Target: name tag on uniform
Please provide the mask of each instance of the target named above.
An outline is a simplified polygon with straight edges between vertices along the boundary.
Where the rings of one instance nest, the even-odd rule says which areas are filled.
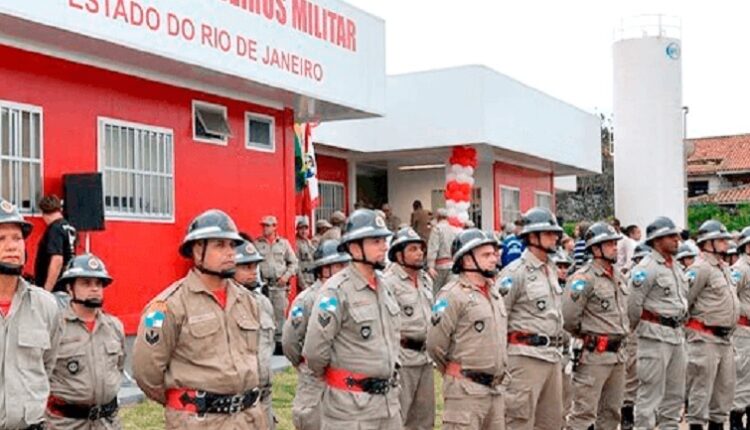
[[[212,320],[217,318],[215,314],[213,313],[209,313],[205,314],[199,315],[189,317],[188,322],[188,324],[195,324]]]

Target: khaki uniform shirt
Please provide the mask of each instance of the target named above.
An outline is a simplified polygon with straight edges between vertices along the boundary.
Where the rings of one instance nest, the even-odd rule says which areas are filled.
[[[298,282],[302,288],[300,290],[310,287],[315,281],[315,277],[311,270],[311,268],[314,258],[315,247],[310,239],[297,237],[297,243],[296,241],[297,249],[296,256],[299,262],[298,277]]]
[[[269,243],[265,237],[260,237],[255,241],[255,245],[259,253],[264,257],[264,261],[259,263],[259,268],[261,276],[264,282],[275,282],[285,276],[289,278],[297,274],[298,268],[298,261],[295,253],[289,241],[281,237],[277,237],[274,243]]]
[[[394,264],[389,267],[385,277],[386,282],[393,287],[396,299],[401,308],[401,338],[425,342],[430,327],[431,309],[433,302],[432,281],[423,270],[419,272],[416,279],[412,279],[400,265]],[[428,358],[425,352],[421,352],[401,347],[400,352],[400,362],[402,366],[420,366],[428,363]]]
[[[274,319],[273,307],[271,301],[259,291],[259,288],[250,292],[256,302],[260,316],[260,327],[258,351],[258,361],[259,381],[261,386],[269,386],[272,381],[272,372],[271,361],[276,345],[274,335],[276,329],[276,325]]]
[[[291,306],[288,318],[285,322],[282,333],[282,343],[284,354],[294,367],[298,367],[302,360],[302,350],[304,343],[310,315],[311,315],[313,306],[319,295],[322,287],[320,280],[317,280],[313,285],[296,296]]]
[[[746,254],[742,254],[737,262],[732,267],[732,275],[736,282],[736,287],[738,299],[740,303],[740,315],[750,319],[750,257]],[[750,337],[750,327],[738,324],[735,334],[736,336],[745,337]]]
[[[133,360],[134,376],[139,386],[148,397],[161,404],[165,404],[165,391],[170,388],[197,389],[220,394],[238,394],[259,386],[258,356],[260,311],[253,297],[233,282],[227,282],[227,301],[224,310],[192,269],[186,276],[159,294],[146,308],[141,321],[135,343]]]
[[[435,269],[450,269],[452,266],[452,244],[459,230],[455,227],[449,224],[447,220],[442,220],[431,230],[427,244],[427,261],[428,267]],[[441,264],[437,264],[437,260],[445,260]]]
[[[0,428],[5,429],[24,428],[43,421],[50,388],[49,379],[55,365],[61,333],[59,321],[60,310],[56,300],[52,294],[40,288],[31,285],[19,277],[17,289],[13,299],[9,314],[6,318],[0,317],[0,357],[3,363],[0,367]]]
[[[687,275],[690,282],[688,293],[688,311],[690,317],[700,321],[709,326],[715,326],[735,328],[740,314],[740,306],[736,291],[735,280],[727,264],[709,253],[703,253],[688,269]],[[688,329],[686,333],[689,341],[698,340],[719,343],[730,343],[732,338],[722,338],[706,333]]]
[[[333,226],[332,228],[328,230],[320,236],[319,243],[323,243],[327,240],[340,240],[342,235],[341,228],[338,226]]]
[[[430,217],[427,211],[423,209],[415,210],[411,215],[411,226],[419,235],[423,240],[427,241],[429,237],[430,231]]]
[[[550,260],[542,262],[527,249],[519,258],[503,269],[498,279],[498,285],[501,291],[505,292],[505,306],[508,312],[508,332],[519,332],[530,334],[546,335],[552,338],[563,336],[562,295],[563,291],[558,282],[556,268]],[[536,346],[508,344],[508,354],[526,356],[552,362],[559,362],[561,358],[560,348],[552,346]]]
[[[391,288],[377,275],[377,286],[373,288],[354,265],[350,264],[347,268],[336,274],[327,281],[313,309],[302,353],[310,370],[317,376],[323,376],[327,367],[339,369],[372,377],[385,379],[394,377],[398,363],[400,344],[400,309]],[[400,409],[397,390],[391,390],[386,396],[351,392],[327,387],[325,396],[329,404],[336,404],[336,408],[325,411],[335,419],[351,420],[353,416],[370,419],[380,419],[399,415]]]
[[[50,379],[51,395],[69,404],[85,405],[90,406],[107,404],[116,398],[121,385],[125,359],[125,337],[123,324],[116,318],[98,310],[93,332],[89,332],[84,322],[74,311],[70,304],[62,313],[61,326],[62,334],[59,351],[54,371]],[[48,418],[55,429],[72,429],[81,428],[81,424],[87,424],[82,428],[89,428],[88,421],[60,417],[48,414]],[[102,428],[110,428],[108,420],[99,419]]]
[[[628,304],[629,322],[639,336],[672,344],[681,344],[684,339],[684,332],[682,327],[673,328],[653,322],[641,320],[641,314],[645,310],[664,317],[676,318],[680,320],[685,319],[687,312],[687,278],[680,268],[678,263],[674,259],[670,265],[661,254],[655,251],[646,256],[641,262],[632,269],[629,282],[630,295]]]
[[[629,293],[626,282],[618,270],[614,269],[611,275],[594,260],[588,263],[574,274],[568,281],[569,287],[565,293],[563,299],[564,328],[575,337],[582,338],[586,335],[607,335],[615,338],[624,339],[630,330],[627,313],[627,300]],[[604,352],[600,353],[584,350],[585,362],[593,364],[612,364],[625,362],[626,356],[625,348],[620,348],[619,352]]]
[[[428,353],[435,362],[439,371],[444,373],[449,362],[459,363],[462,369],[488,373],[499,377],[505,374],[507,359],[507,313],[502,299],[498,292],[488,283],[487,290],[489,297],[485,296],[480,288],[473,284],[465,275],[461,275],[450,282],[441,290],[433,307],[432,324],[427,340]],[[473,384],[474,389],[482,388],[485,395],[491,388]]]

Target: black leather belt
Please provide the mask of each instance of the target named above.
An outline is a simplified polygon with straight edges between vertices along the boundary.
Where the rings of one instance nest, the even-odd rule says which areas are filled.
[[[534,334],[519,332],[510,332],[508,335],[508,343],[513,344],[518,344],[539,347],[544,347],[548,346],[555,347],[562,347],[565,343],[565,339],[561,336],[550,336],[539,334]]]
[[[198,391],[193,398],[186,392],[180,398],[184,405],[191,404],[195,405],[197,414],[201,415],[206,413],[221,414],[236,414],[246,409],[251,408],[256,405],[260,397],[260,390],[256,388],[240,394],[232,395],[227,395]]]
[[[46,428],[46,424],[43,422],[35,424],[34,424],[25,428],[24,430],[45,430]]]
[[[650,311],[644,309],[641,315],[641,319],[650,322],[665,326],[672,328],[677,328],[682,325],[683,319],[678,317],[669,317],[660,315]]]
[[[478,384],[486,386],[491,388],[498,385],[502,382],[502,378],[499,378],[492,374],[477,371],[467,370],[462,370],[461,372],[463,376]]]
[[[94,421],[106,418],[111,418],[117,415],[118,409],[118,401],[116,397],[113,400],[105,404],[92,406],[87,405],[73,404],[65,403],[56,399],[58,401],[49,402],[49,408],[53,414],[67,418]]]
[[[400,343],[403,348],[419,352],[424,352],[426,349],[426,342],[422,340],[417,340],[406,338],[401,338]]]
[[[591,352],[603,353],[604,352],[618,352],[624,343],[624,337],[619,335],[615,336],[605,335],[598,335],[588,334],[583,336],[583,345],[585,349]]]

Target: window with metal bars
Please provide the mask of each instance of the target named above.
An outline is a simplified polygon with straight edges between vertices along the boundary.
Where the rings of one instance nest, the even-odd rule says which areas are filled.
[[[319,203],[315,211],[315,215],[318,220],[323,219],[328,220],[334,211],[344,211],[345,198],[344,193],[344,185],[340,183],[328,182],[321,182],[319,184]]]
[[[520,190],[516,188],[502,187],[500,187],[501,195],[501,222],[504,224],[514,223],[521,216],[520,205]]]
[[[99,162],[100,170],[103,174],[104,200],[106,215],[113,218],[120,218],[170,221],[174,220],[174,180],[173,163],[174,155],[173,130],[106,118],[99,118]]]
[[[42,152],[43,148],[42,123],[42,109],[38,107],[19,104],[11,102],[0,101],[0,191],[3,197],[18,207],[22,213],[38,213],[38,203],[42,195]]]

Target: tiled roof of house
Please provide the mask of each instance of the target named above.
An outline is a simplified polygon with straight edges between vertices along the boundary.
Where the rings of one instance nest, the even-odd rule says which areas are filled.
[[[739,135],[711,137],[692,139],[688,140],[694,144],[695,149],[692,155],[688,158],[687,167],[687,171],[688,175],[696,176],[701,175],[712,175],[718,172],[727,172],[750,171],[750,134],[743,134]]]
[[[750,184],[727,189],[711,194],[706,194],[689,198],[689,204],[698,203],[732,204],[745,203],[750,202]]]

